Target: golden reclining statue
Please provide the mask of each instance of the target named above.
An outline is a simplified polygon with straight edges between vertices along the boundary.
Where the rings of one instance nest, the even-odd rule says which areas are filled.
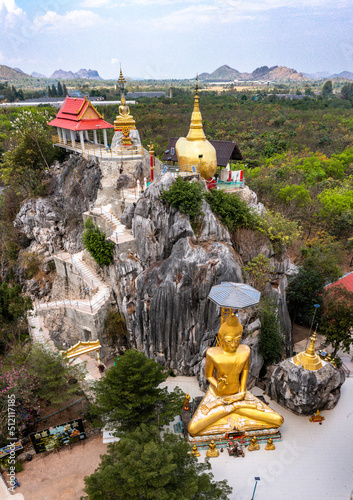
[[[221,326],[218,335],[220,346],[209,348],[206,353],[205,375],[210,384],[209,388],[188,426],[189,433],[193,436],[198,436],[216,434],[234,431],[241,431],[274,428],[281,426],[283,422],[283,417],[275,412],[249,392],[246,388],[249,371],[250,349],[247,345],[240,345],[243,329],[236,316],[232,313]]]

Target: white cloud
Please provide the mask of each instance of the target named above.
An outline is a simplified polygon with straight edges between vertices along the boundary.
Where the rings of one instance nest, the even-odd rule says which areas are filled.
[[[17,6],[14,0],[0,0],[0,26],[10,27],[11,28],[15,26],[18,22],[26,18],[26,14],[21,8]]]
[[[33,22],[35,29],[48,29],[54,31],[59,30],[63,30],[74,27],[79,28],[88,28],[96,25],[102,20],[99,15],[94,13],[89,10],[73,10],[62,15],[52,11],[45,12],[46,14],[36,17]]]
[[[111,64],[114,65],[118,64],[118,60],[116,58],[112,58],[111,60]]]
[[[106,6],[110,4],[111,4],[111,0],[83,0],[80,5],[81,7],[86,8],[98,8]]]

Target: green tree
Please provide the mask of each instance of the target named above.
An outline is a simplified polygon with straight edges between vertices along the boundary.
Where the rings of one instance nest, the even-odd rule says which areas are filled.
[[[192,182],[185,180],[181,177],[177,177],[169,189],[162,192],[161,199],[168,202],[173,207],[177,207],[181,212],[190,216],[190,220],[193,221],[201,214],[201,209],[203,197],[203,190],[201,184],[197,182]]]
[[[332,82],[333,81],[330,80],[326,81],[322,88],[322,95],[327,96],[332,95],[333,91],[333,87]]]
[[[259,309],[259,316],[261,323],[261,327],[259,339],[259,352],[263,357],[266,365],[277,362],[281,359],[284,343],[284,336],[279,317],[277,307],[275,301],[267,298],[268,299],[262,299]]]
[[[90,217],[88,217],[84,224],[85,230],[82,238],[84,246],[89,252],[97,263],[101,266],[108,265],[112,262],[114,250],[114,243],[106,239],[105,233],[100,230],[98,226],[94,225]]]
[[[309,325],[314,313],[314,304],[322,305],[322,294],[325,283],[325,278],[317,269],[300,267],[299,271],[296,275],[289,278],[289,284],[286,291],[286,295],[289,312],[293,323],[295,322],[298,317],[305,321]]]
[[[0,286],[0,352],[4,353],[16,342],[22,341],[24,337],[28,335],[28,328],[26,318],[26,312],[32,308],[32,302],[30,298],[21,294],[21,286],[17,284],[14,285],[4,282]]]
[[[342,99],[345,99],[350,101],[353,102],[353,83],[348,83],[344,85],[343,86],[341,89],[341,95]]]
[[[63,96],[65,96],[65,98],[68,94],[67,88],[64,82],[63,84]]]
[[[47,89],[48,97],[52,97],[52,90],[50,86],[48,85]]]
[[[333,357],[336,357],[338,351],[341,349],[346,352],[349,352],[353,342],[353,293],[342,286],[333,286],[326,289],[323,300],[324,304],[321,316],[320,331],[325,337],[327,342],[333,347]]]
[[[250,280],[250,284],[261,291],[263,290],[265,285],[269,280],[269,275],[273,268],[270,268],[270,260],[263,254],[261,253],[255,257],[243,268],[244,272],[248,274]]]
[[[95,411],[102,416],[119,434],[136,428],[139,424],[153,422],[157,425],[157,418],[160,425],[168,424],[174,417],[180,413],[184,399],[184,393],[178,388],[169,393],[167,389],[158,387],[168,376],[166,371],[156,362],[147,358],[143,353],[135,350],[129,350],[117,360],[114,366],[107,370],[105,377],[97,382],[94,387],[95,401]]]
[[[57,90],[54,84],[52,84],[51,89],[51,91],[52,97],[56,97],[58,95]]]
[[[3,162],[0,166],[1,179],[6,185],[13,186],[25,196],[30,196],[36,193],[41,184],[45,170],[48,169],[56,154],[52,144],[50,132],[47,123],[51,117],[46,110],[34,109],[32,110],[21,110],[13,123],[14,130],[12,132],[10,138],[10,147],[3,157]]]
[[[146,499],[163,500],[224,500],[228,499],[232,491],[226,481],[217,482],[213,481],[213,475],[208,471],[212,468],[208,461],[204,463],[198,463],[197,459],[190,455],[190,444],[173,434],[166,432],[162,438],[156,427],[141,426],[125,436],[117,443],[109,445],[107,454],[101,457],[101,462],[97,469],[91,476],[85,477],[85,491],[88,495],[88,500],[118,500],[128,499],[133,500]]]
[[[57,90],[57,95],[61,97],[62,95],[63,97],[63,89],[60,81],[58,81]]]
[[[221,221],[230,231],[234,231],[238,228],[255,228],[258,218],[258,217],[236,193],[228,193],[221,190],[214,190],[209,191],[205,196],[206,200],[209,204],[213,212],[219,217]]]

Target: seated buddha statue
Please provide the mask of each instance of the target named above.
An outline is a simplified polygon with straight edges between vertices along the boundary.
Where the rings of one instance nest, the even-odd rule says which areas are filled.
[[[125,118],[123,119],[131,118],[132,120],[132,115],[130,115],[130,110],[128,105],[126,105],[126,101],[124,96],[122,96],[121,100],[121,104],[119,107],[119,115],[123,117]]]
[[[241,431],[274,428],[281,426],[283,422],[283,417],[275,412],[268,406],[246,390],[249,371],[250,349],[247,345],[240,344],[243,329],[236,316],[232,313],[221,326],[218,334],[219,346],[209,348],[206,353],[205,375],[210,385],[205,395],[188,426],[188,432],[193,436],[217,434],[233,431]]]

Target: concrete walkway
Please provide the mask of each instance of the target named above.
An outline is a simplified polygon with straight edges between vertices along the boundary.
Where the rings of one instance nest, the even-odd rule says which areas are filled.
[[[267,452],[261,444],[260,450],[251,452],[245,449],[245,458],[229,457],[227,452],[220,453],[219,457],[210,459],[215,480],[226,479],[233,488],[231,500],[251,500],[255,482],[253,477],[260,477],[254,500],[349,500],[353,487],[353,452],[352,446],[353,424],[353,379],[349,377],[343,385],[340,399],[335,409],[321,412],[326,417],[322,425],[309,422],[309,417],[295,415],[277,404],[265,395],[265,398],[273,409],[284,416],[284,423],[281,429],[282,441],[275,443],[276,450]],[[202,395],[195,377],[170,377],[165,384],[171,389],[178,386],[193,397]],[[251,392],[257,396],[262,395],[263,391],[255,387]],[[200,462],[205,460],[206,451],[201,451]]]

